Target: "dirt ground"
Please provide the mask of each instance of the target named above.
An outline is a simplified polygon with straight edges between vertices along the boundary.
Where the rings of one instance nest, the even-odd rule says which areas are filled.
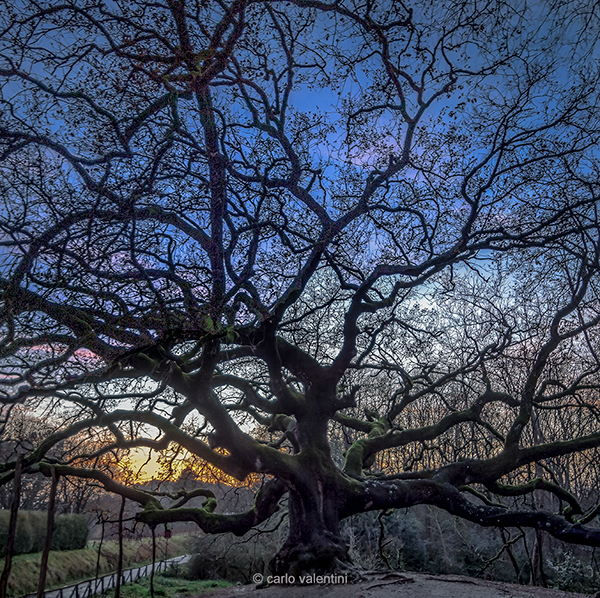
[[[452,575],[441,576],[413,573],[382,573],[368,573],[365,580],[354,583],[331,585],[274,585],[260,588],[255,585],[234,587],[224,590],[217,590],[207,595],[211,598],[583,598],[587,595],[557,590],[495,582]],[[600,592],[596,596],[600,598]]]

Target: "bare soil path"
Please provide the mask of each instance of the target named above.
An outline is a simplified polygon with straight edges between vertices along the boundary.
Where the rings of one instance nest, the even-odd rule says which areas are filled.
[[[237,587],[211,592],[209,598],[583,598],[587,595],[557,590],[495,582],[454,575],[437,576],[414,573],[384,573],[368,573],[367,580],[354,583],[331,585],[299,585],[293,586],[275,585],[259,588],[255,585]]]

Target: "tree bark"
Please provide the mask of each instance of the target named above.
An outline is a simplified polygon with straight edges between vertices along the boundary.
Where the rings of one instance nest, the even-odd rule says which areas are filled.
[[[119,536],[118,539],[119,543],[118,564],[116,576],[115,597],[113,598],[120,598],[120,593],[122,580],[123,562],[123,520],[126,497],[122,497],[120,509],[119,513],[118,528],[118,532]]]
[[[543,532],[537,528],[535,531],[535,540],[532,559],[531,584],[537,586],[548,587],[548,581],[545,574],[543,562],[544,562],[543,555]]]
[[[51,485],[48,506],[47,525],[46,536],[40,566],[40,572],[37,596],[39,598],[44,598],[49,555],[51,546],[54,523],[55,505],[55,501],[58,482],[58,477],[56,472],[56,468],[52,465],[51,470]]]
[[[154,583],[155,574],[156,552],[156,526],[150,526],[152,535],[152,566],[150,580],[150,588],[151,598],[154,598],[155,594]]]
[[[0,581],[0,598],[6,598],[9,578],[12,565],[12,559],[14,548],[14,544],[16,533],[17,518],[20,503],[21,485],[21,479],[23,455],[18,455],[15,467],[14,486],[14,493],[10,517],[8,538],[5,555],[5,566]]]
[[[98,547],[95,578],[97,580],[99,576],[100,567],[101,553],[105,532],[105,525],[106,521],[102,515],[101,520],[101,536]]]
[[[351,563],[347,545],[340,533],[339,499],[340,495],[335,485],[322,477],[315,476],[310,484],[297,485],[289,491],[288,515],[289,519],[289,536],[281,549],[269,566],[275,575],[287,574],[296,577],[307,574],[329,574],[350,569]]]

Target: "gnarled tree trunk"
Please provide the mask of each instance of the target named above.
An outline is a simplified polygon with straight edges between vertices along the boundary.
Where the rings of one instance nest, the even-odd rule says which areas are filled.
[[[289,574],[297,577],[304,574],[329,574],[345,570],[351,565],[347,545],[340,533],[338,499],[334,488],[318,480],[313,492],[303,489],[289,490],[289,535],[283,546],[271,563],[271,569],[275,575]]]
[[[347,569],[350,564],[347,544],[341,536],[336,496],[332,489],[319,483],[319,487],[313,493],[290,491],[289,500],[289,519],[290,529],[288,538],[276,557],[271,562],[271,568],[274,574],[281,575],[287,573],[296,577],[305,574],[329,574]]]
[[[351,565],[347,545],[340,533],[340,513],[343,502],[343,492],[340,487],[340,473],[332,460],[327,435],[327,426],[322,424],[326,419],[317,417],[312,413],[298,419],[298,425],[294,431],[300,451],[298,455],[300,461],[298,470],[293,480],[289,482],[289,535],[283,546],[269,566],[275,575],[282,575],[286,573],[295,577],[306,574],[329,574],[346,570]]]

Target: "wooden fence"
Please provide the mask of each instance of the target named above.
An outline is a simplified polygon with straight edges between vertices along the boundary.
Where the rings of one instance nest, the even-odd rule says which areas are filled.
[[[79,582],[71,585],[51,590],[47,590],[44,594],[45,598],[88,598],[95,595],[115,587],[116,583],[116,573],[112,573],[98,578]],[[152,564],[131,568],[122,571],[122,584],[134,582],[144,577],[151,575],[152,569]],[[168,567],[185,563],[191,558],[189,554],[156,562],[155,567],[155,573],[166,570]],[[30,594],[22,598],[37,598],[37,594]]]

